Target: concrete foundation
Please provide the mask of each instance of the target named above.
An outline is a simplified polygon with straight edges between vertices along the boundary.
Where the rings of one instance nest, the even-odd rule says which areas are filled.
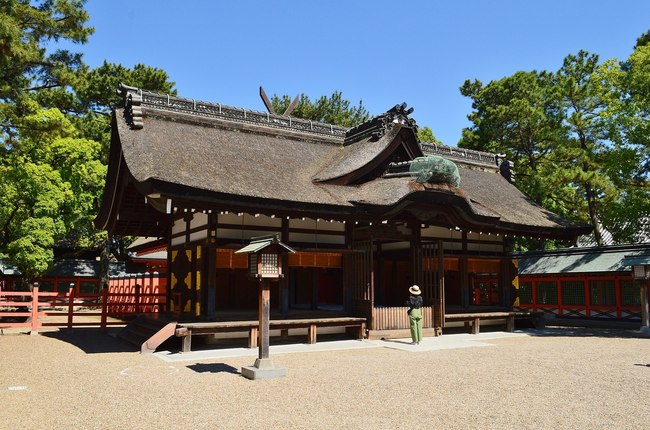
[[[281,366],[275,366],[270,358],[261,359],[257,358],[253,366],[246,366],[241,368],[242,376],[252,380],[267,379],[282,377],[285,377],[287,373],[285,368]]]

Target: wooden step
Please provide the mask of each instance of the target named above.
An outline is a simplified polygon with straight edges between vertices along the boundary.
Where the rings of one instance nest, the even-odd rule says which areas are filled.
[[[117,337],[140,348],[141,353],[153,353],[157,347],[174,334],[176,326],[176,321],[172,322],[149,318],[144,315],[140,315],[132,321],[118,333]]]

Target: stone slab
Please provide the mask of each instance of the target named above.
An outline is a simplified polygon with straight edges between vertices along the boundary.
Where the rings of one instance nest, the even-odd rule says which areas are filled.
[[[241,368],[241,372],[242,376],[252,380],[270,379],[274,378],[285,377],[287,374],[286,368],[279,366],[268,367],[260,369],[254,366],[246,366]]]

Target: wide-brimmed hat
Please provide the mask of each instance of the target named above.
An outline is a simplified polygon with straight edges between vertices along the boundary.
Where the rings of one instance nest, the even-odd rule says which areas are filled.
[[[413,285],[413,286],[409,288],[409,292],[414,295],[419,295],[422,293],[417,285]]]

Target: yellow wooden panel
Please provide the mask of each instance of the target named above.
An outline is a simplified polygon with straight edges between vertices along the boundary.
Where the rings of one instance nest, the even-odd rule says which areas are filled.
[[[512,279],[512,284],[517,292],[516,294],[517,294],[516,298],[513,304],[513,306],[520,306],[519,289],[518,265],[518,260],[513,258],[512,263],[516,270],[516,276],[515,274],[513,281]]]

